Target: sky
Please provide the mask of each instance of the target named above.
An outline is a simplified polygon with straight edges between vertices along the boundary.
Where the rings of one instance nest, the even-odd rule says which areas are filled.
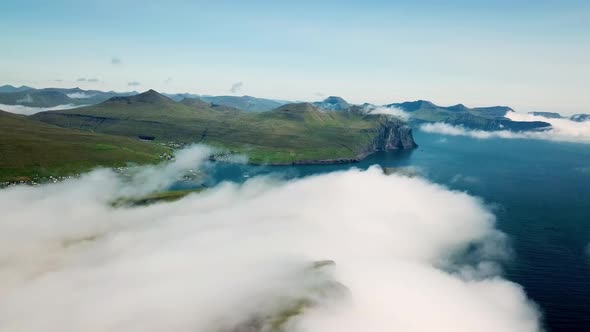
[[[354,103],[369,102],[379,104],[424,99],[443,105],[462,103],[469,106],[508,105],[519,111],[556,111],[565,114],[589,112],[588,78],[590,74],[590,2],[576,0],[554,1],[466,1],[377,1],[222,1],[52,1],[2,0],[0,4],[0,84],[25,85],[36,87],[75,87],[122,91],[155,89],[162,92],[184,92],[215,95],[250,95],[267,98],[312,101],[336,94]]]

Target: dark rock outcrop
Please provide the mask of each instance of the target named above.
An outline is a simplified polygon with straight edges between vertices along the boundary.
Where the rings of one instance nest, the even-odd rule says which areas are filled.
[[[578,122],[581,122],[590,121],[590,114],[575,114],[570,117],[570,120]]]
[[[539,116],[547,118],[564,118],[559,113],[551,112],[545,112],[536,111],[527,113],[535,116]]]
[[[418,146],[415,142],[413,137],[412,128],[405,122],[389,116],[381,115],[381,124],[377,129],[377,134],[374,139],[360,155],[361,159],[368,155],[378,151],[386,151],[408,149],[412,149]]]
[[[411,149],[417,147],[417,145],[414,140],[412,132],[412,128],[405,124],[385,124],[379,128],[379,134],[373,142],[369,149],[373,152],[378,151],[385,151],[403,149]]]

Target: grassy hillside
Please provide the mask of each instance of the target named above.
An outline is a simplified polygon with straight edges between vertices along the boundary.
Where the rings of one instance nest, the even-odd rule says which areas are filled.
[[[128,162],[149,163],[158,161],[161,154],[171,151],[161,146],[142,142],[138,140],[58,127],[50,124],[44,123],[22,116],[0,111],[0,182],[8,181],[29,180],[36,176],[59,176],[73,174],[89,170],[99,165],[106,166],[123,166]]]
[[[384,125],[403,127],[403,123],[381,116],[366,115],[353,112],[336,112],[324,111],[308,103],[286,105],[269,112],[255,113],[241,111],[225,107],[214,107],[208,104],[188,100],[176,102],[151,90],[139,95],[128,97],[117,97],[98,105],[70,110],[37,113],[33,118],[60,126],[110,134],[153,139],[156,142],[175,142],[179,143],[202,142],[248,155],[252,163],[287,163],[308,161],[355,158],[366,152],[369,147],[383,132]]]

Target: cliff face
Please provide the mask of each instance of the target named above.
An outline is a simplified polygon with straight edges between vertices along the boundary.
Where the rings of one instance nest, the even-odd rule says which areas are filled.
[[[388,118],[383,120],[380,127],[377,130],[377,134],[371,143],[359,157],[362,158],[365,156],[378,151],[385,151],[406,149],[410,149],[418,147],[413,138],[412,129],[406,123],[395,119]]]
[[[409,126],[404,124],[402,125],[397,124],[395,125],[384,125],[379,130],[379,134],[374,141],[371,148],[376,151],[384,151],[400,149],[411,149],[417,147],[413,137],[412,130]]]
[[[353,158],[324,159],[314,160],[300,160],[287,163],[270,163],[274,165],[297,165],[332,164],[351,163],[358,162],[373,153],[380,151],[386,151],[408,149],[412,149],[418,146],[413,139],[412,128],[402,121],[388,116],[383,116],[378,127],[373,129],[366,129],[365,133],[374,137],[370,144],[363,149]]]

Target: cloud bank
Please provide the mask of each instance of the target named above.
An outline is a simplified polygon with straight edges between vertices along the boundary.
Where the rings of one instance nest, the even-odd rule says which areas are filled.
[[[126,331],[274,331],[459,331],[540,331],[538,313],[519,286],[502,278],[492,262],[506,254],[504,236],[494,228],[494,217],[480,201],[464,193],[451,191],[420,178],[384,175],[380,168],[343,171],[286,182],[266,177],[251,179],[242,185],[226,183],[176,202],[135,208],[112,208],[111,199],[131,190],[141,194],[164,187],[182,171],[206,163],[207,149],[198,146],[182,153],[174,163],[150,167],[125,180],[106,170],[98,170],[75,180],[37,187],[14,187],[0,191],[0,263],[0,331]],[[319,260],[334,260],[336,264],[313,263]]]
[[[373,114],[385,114],[395,116],[400,118],[404,120],[408,120],[411,116],[410,113],[406,112],[399,108],[391,107],[375,107],[374,109],[370,109],[368,113]]]
[[[77,81],[80,82],[97,82],[100,80],[96,78],[78,78]]]
[[[535,133],[539,136],[547,139],[559,141],[585,142],[590,144],[590,121],[580,122],[573,121],[567,118],[550,118],[528,114],[523,114],[512,112],[506,115],[507,117],[515,121],[544,121],[550,123],[553,128],[547,132]]]
[[[534,139],[555,141],[583,143],[590,143],[590,121],[582,122],[578,122],[567,119],[563,119],[549,118],[527,114],[522,114],[510,112],[505,116],[514,121],[543,121],[551,124],[551,129],[542,131],[524,131],[516,132],[504,130],[494,131],[473,130],[460,126],[455,126],[444,123],[429,123],[421,125],[420,129],[426,132],[454,136],[465,136],[480,139],[498,138],[513,139]]]
[[[78,99],[86,99],[95,96],[95,94],[91,94],[84,92],[73,92],[75,93],[70,93],[66,94],[69,98]]]
[[[430,123],[422,124],[420,127],[421,130],[426,132],[452,136],[466,136],[478,139],[501,138],[528,138],[525,133],[522,132],[518,133],[505,130],[496,131],[492,131],[476,130],[466,128],[462,126],[456,126],[446,123],[439,122],[435,123]]]
[[[52,107],[32,107],[20,105],[10,105],[0,104],[0,110],[12,113],[26,115],[31,115],[39,112],[57,110],[63,110],[76,108],[81,107],[86,105],[78,105],[70,104],[60,105]]]

